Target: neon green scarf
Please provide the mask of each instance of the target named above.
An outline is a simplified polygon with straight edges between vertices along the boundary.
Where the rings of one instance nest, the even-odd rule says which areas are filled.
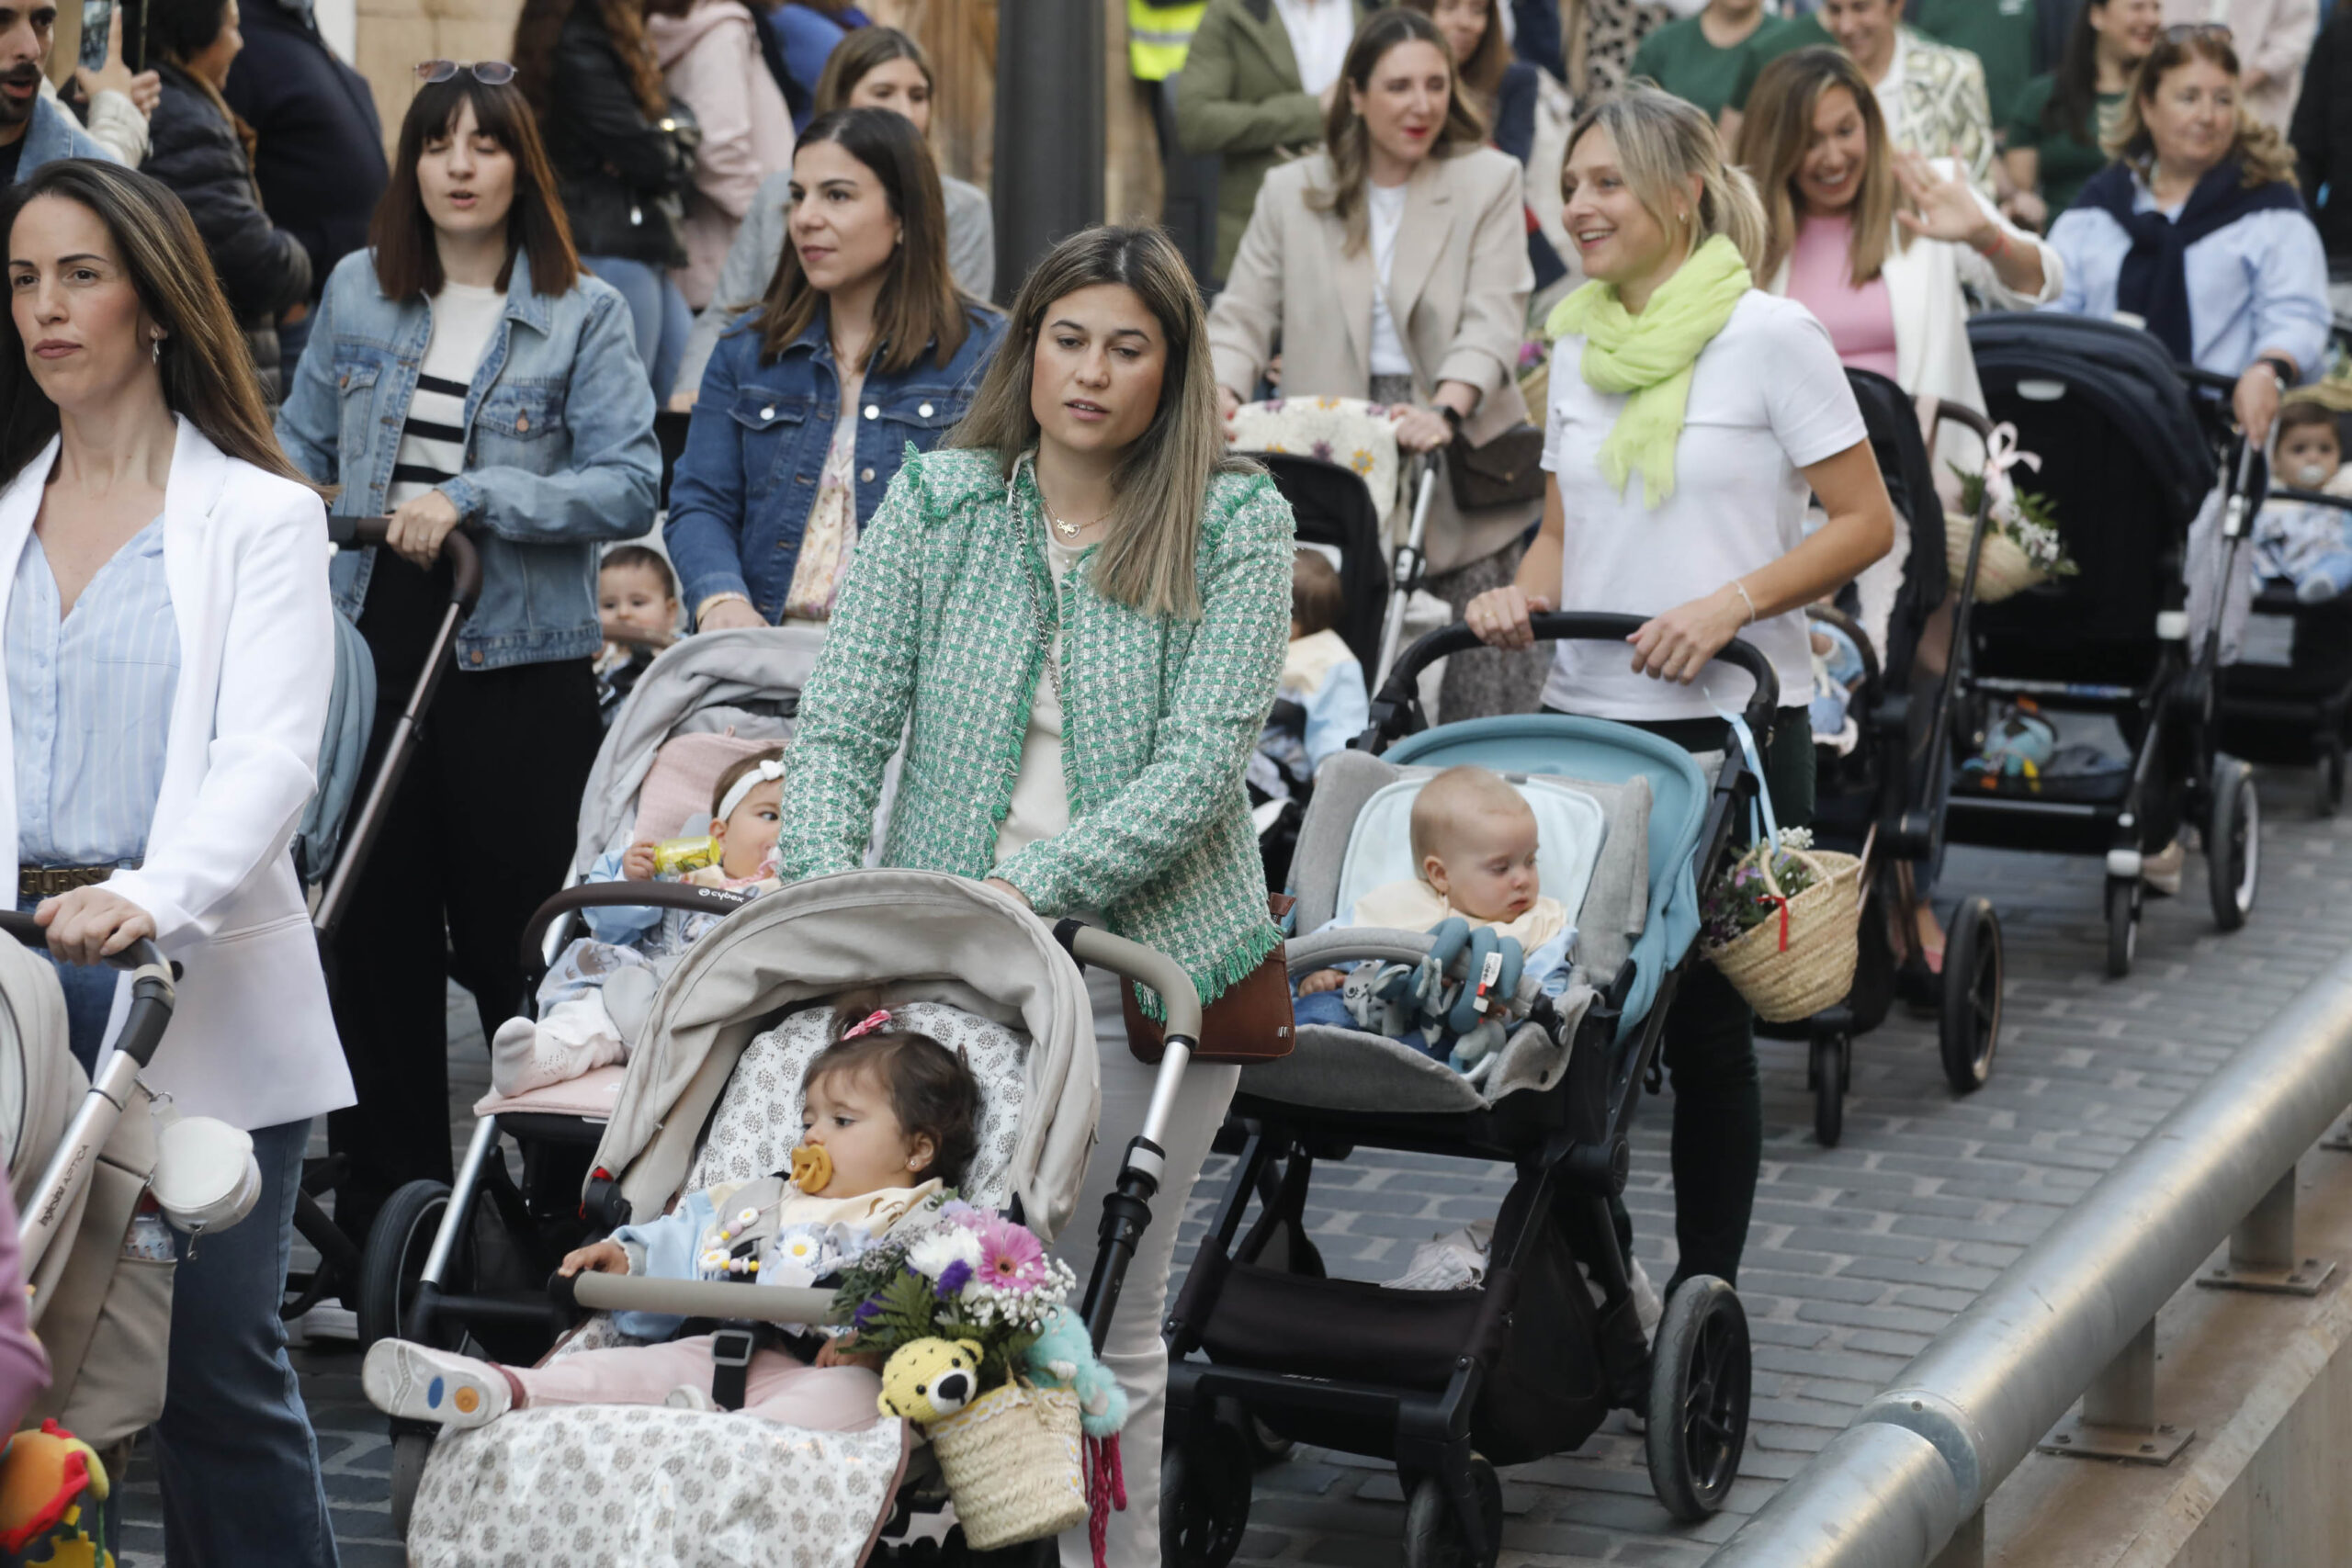
[[[1732,311],[1752,286],[1752,276],[1730,239],[1718,234],[1706,241],[1654,292],[1638,316],[1624,310],[1614,284],[1590,280],[1559,303],[1545,322],[1548,335],[1582,334],[1586,340],[1579,368],[1587,384],[1598,392],[1631,394],[1598,456],[1602,476],[1621,496],[1634,470],[1644,476],[1645,504],[1654,510],[1674,491],[1675,446],[1683,429],[1694,360],[1724,326]]]

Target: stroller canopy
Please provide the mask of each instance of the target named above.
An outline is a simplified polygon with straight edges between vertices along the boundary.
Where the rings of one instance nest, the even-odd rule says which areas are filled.
[[[622,1191],[639,1217],[662,1213],[683,1182],[695,1145],[738,1058],[755,1034],[794,1004],[870,985],[884,985],[894,1000],[936,1000],[1021,1028],[1029,1035],[1021,1128],[1010,1175],[1026,1223],[1050,1237],[1069,1219],[1077,1202],[1099,1111],[1099,1070],[1085,980],[1042,920],[980,882],[933,872],[885,870],[844,873],[789,886],[739,910],[693,945],[663,984],[597,1152],[595,1166],[622,1176]]]

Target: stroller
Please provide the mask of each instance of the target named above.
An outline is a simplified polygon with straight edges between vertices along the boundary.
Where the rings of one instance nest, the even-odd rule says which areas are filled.
[[[2163,348],[2139,330],[2096,319],[2029,313],[1980,315],[1968,327],[1992,418],[2014,423],[2042,461],[2036,484],[2054,502],[2056,523],[2080,575],[2044,582],[1973,615],[1962,695],[1973,703],[2026,697],[2048,711],[2111,716],[2133,753],[2128,767],[2075,776],[1998,779],[1994,786],[1954,789],[1947,814],[1951,838],[1965,842],[2104,856],[2108,975],[2120,978],[2132,969],[2143,897],[2143,863],[2193,822],[2203,830],[2213,917],[2224,932],[2243,927],[2254,903],[2258,877],[2258,805],[2251,767],[2217,750],[2222,616],[2191,646],[2188,566],[2195,525],[2216,481],[2215,446],[2228,447],[2232,484],[2217,522],[2215,583],[2228,582],[2252,518],[2261,457],[2240,439],[2215,432],[2221,411],[2190,390],[2210,378],[2177,369]]]
[[[422,1179],[395,1190],[372,1225],[358,1271],[356,1309],[361,1347],[393,1334],[453,1348],[469,1335],[502,1359],[529,1361],[545,1352],[553,1333],[539,1284],[582,1233],[577,1193],[624,1079],[622,1067],[609,1066],[521,1096],[486,1095],[454,1185]],[[584,792],[571,881],[577,885],[600,854],[627,843],[639,828],[657,838],[674,836],[707,814],[710,783],[729,761],[754,745],[787,738],[823,633],[807,628],[761,628],[704,634],[673,646],[649,668],[606,733]],[[594,904],[659,906],[669,894],[688,912],[723,912],[741,901],[713,889],[633,883],[571,887],[540,908],[523,940],[526,961],[550,966],[576,931],[573,911]],[[513,1139],[522,1158],[519,1181],[510,1171],[502,1139]]]
[[[1848,371],[1897,516],[1907,525],[1908,549],[1891,603],[1866,610],[1851,590],[1838,608],[1815,607],[1812,619],[1844,632],[1860,653],[1864,671],[1848,709],[1858,734],[1849,751],[1816,742],[1815,842],[1863,861],[1860,958],[1853,990],[1840,1006],[1791,1024],[1758,1023],[1759,1032],[1806,1041],[1816,1137],[1825,1147],[1838,1144],[1854,1036],[1878,1027],[1900,991],[1935,1010],[1946,1079],[1955,1094],[1971,1093],[1988,1080],[1998,1035],[2004,968],[2000,922],[1989,899],[1963,899],[1951,916],[1941,975],[1931,975],[1917,938],[1916,887],[1932,885],[1942,856],[1951,758],[1986,508],[1979,504],[1963,580],[1950,581],[1943,505],[1914,404],[1893,381],[1870,371]],[[1929,617],[1954,587],[1953,652],[1940,680],[1917,669],[1920,638]],[[1990,439],[1991,423],[1972,410],[1944,404],[1937,415]]]
[[[2347,742],[2352,740],[2352,596],[2309,604],[2299,602],[2289,584],[2274,583],[2256,593],[2250,609],[2257,626],[2267,622],[2275,633],[2266,638],[2250,635],[2247,655],[2221,671],[2221,741],[2234,754],[2259,762],[2315,768],[2313,807],[2318,817],[2333,817],[2341,809],[2345,795]],[[2279,487],[2272,496],[2339,511],[2352,510],[2352,501],[2327,493]],[[2267,646],[2267,656],[2254,653],[2256,641]]]
[[[1101,1217],[1103,1244],[1080,1314],[1099,1346],[1157,1185],[1158,1147],[1200,1028],[1193,987],[1181,967],[1152,951],[1069,920],[1051,928],[978,882],[922,871],[853,872],[796,884],[740,908],[686,954],[662,988],[650,1043],[631,1062],[597,1154],[584,1208],[599,1229],[660,1212],[682,1190],[775,1168],[801,1135],[799,1085],[831,1010],[799,1005],[848,987],[884,982],[892,1006],[956,1009],[956,1034],[982,1090],[979,1153],[963,1186],[976,1206],[1007,1211],[1048,1237],[1072,1218],[1091,1142],[1099,1089],[1094,1042],[1082,975],[1070,960],[1099,964],[1158,989],[1170,1012],[1153,1108]],[[884,1551],[940,1498],[921,1454],[900,1484],[903,1438],[896,1419],[862,1433],[808,1432],[698,1410],[572,1406],[520,1412],[468,1433],[395,1427],[395,1519],[404,1520],[413,1562],[436,1565],[497,1555],[480,1522],[489,1512],[503,1542],[583,1561],[669,1561],[672,1547],[692,1540],[694,1561],[856,1564],[880,1529]],[[601,1314],[623,1309],[738,1322],[824,1321],[831,1293],[596,1274],[552,1281],[556,1308],[598,1314],[570,1334],[556,1354],[623,1342],[616,1320]],[[635,1489],[692,1480],[673,1517],[668,1505],[599,1506],[585,1478],[636,1477]],[[770,1521],[820,1496],[797,1538],[781,1545]],[[1020,1561],[1052,1551],[1050,1540],[1022,1551]],[[937,1554],[935,1540],[908,1547],[912,1555]],[[636,1498],[627,1480],[602,1494]]]
[[[1413,678],[1432,660],[1477,646],[1458,626],[1414,644],[1374,701],[1373,743],[1391,742],[1383,756],[1352,750],[1326,763],[1294,867],[1298,928],[1312,932],[1381,875],[1418,779],[1449,765],[1476,762],[1506,773],[1544,820],[1543,795],[1567,795],[1604,823],[1589,863],[1544,868],[1579,931],[1575,971],[1556,999],[1523,975],[1494,1065],[1478,1083],[1400,1042],[1354,1029],[1301,1024],[1292,1056],[1243,1069],[1231,1114],[1244,1135],[1238,1162],[1169,1319],[1171,1370],[1162,1486],[1163,1559],[1182,1568],[1224,1568],[1249,1523],[1253,1423],[1283,1438],[1395,1460],[1408,1502],[1403,1554],[1408,1568],[1495,1562],[1502,1517],[1495,1467],[1576,1448],[1617,1407],[1646,1411],[1649,1474],[1662,1502],[1690,1521],[1720,1509],[1738,1468],[1749,1407],[1749,1336],[1736,1292],[1722,1280],[1695,1276],[1676,1292],[1654,1340],[1645,1337],[1611,1203],[1627,1180],[1629,1129],[1698,927],[1698,888],[1724,867],[1754,781],[1736,751],[1714,772],[1668,740],[1608,720],[1544,714],[1482,718],[1419,732]],[[1512,1164],[1517,1178],[1497,1217],[1483,1285],[1424,1292],[1327,1278],[1305,1230],[1304,1207],[1315,1163],[1366,1145]],[[1429,933],[1340,928],[1293,941],[1286,955],[1292,975],[1366,958],[1416,965],[1433,950]],[[1620,641],[1641,624],[1632,615],[1543,614],[1533,618],[1537,638]],[[1717,658],[1754,676],[1750,728],[1769,726],[1778,697],[1772,667],[1748,644],[1735,640]]]

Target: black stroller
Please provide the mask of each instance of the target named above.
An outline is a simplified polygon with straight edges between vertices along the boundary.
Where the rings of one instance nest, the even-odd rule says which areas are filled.
[[[2042,463],[2034,485],[2054,501],[2056,524],[2080,574],[2042,583],[1974,614],[1963,693],[1975,700],[2029,698],[2045,710],[2111,716],[2133,752],[2128,769],[2080,778],[2000,779],[1994,787],[1955,789],[1948,814],[1952,838],[1967,842],[2104,856],[2108,974],[2130,973],[2143,901],[2143,863],[2193,822],[2203,829],[2212,910],[2222,931],[2243,927],[2255,899],[2258,869],[2258,806],[2250,766],[2217,750],[2220,626],[2190,646],[2188,573],[2189,532],[2216,481],[2215,446],[2228,444],[2233,484],[2221,523],[2223,583],[2247,529],[2262,464],[2258,453],[2218,430],[2219,412],[2191,393],[2195,375],[2177,370],[2162,346],[2139,330],[2096,319],[2034,313],[1977,316],[1969,329],[1992,418],[2014,423]]]
[[[1364,877],[1381,881],[1418,779],[1463,761],[1501,771],[1531,796],[1556,793],[1605,822],[1589,881],[1566,899],[1579,931],[1576,970],[1555,1001],[1528,975],[1511,1001],[1510,1040],[1477,1081],[1398,1041],[1356,1029],[1301,1023],[1292,1056],[1243,1069],[1228,1127],[1242,1132],[1241,1156],[1167,1322],[1171,1360],[1161,1503],[1163,1560],[1182,1568],[1223,1568],[1238,1549],[1249,1517],[1254,1432],[1395,1460],[1408,1501],[1404,1557],[1408,1568],[1494,1562],[1502,1522],[1495,1467],[1576,1448],[1617,1407],[1645,1410],[1650,1475],[1662,1501],[1680,1518],[1700,1519],[1723,1506],[1745,1444],[1749,1392],[1748,1331],[1736,1291],[1720,1280],[1695,1275],[1676,1292],[1654,1339],[1645,1336],[1611,1204],[1628,1177],[1628,1132],[1697,930],[1697,889],[1724,865],[1755,784],[1736,750],[1710,781],[1690,754],[1649,733],[1606,720],[1545,714],[1488,717],[1420,730],[1415,679],[1434,660],[1478,646],[1458,625],[1420,639],[1405,652],[1373,703],[1374,747],[1337,754],[1323,767],[1294,871],[1299,929],[1316,931]],[[1482,1285],[1414,1291],[1326,1277],[1305,1231],[1304,1208],[1316,1160],[1342,1159],[1359,1145],[1512,1164],[1517,1178],[1498,1215]],[[1365,957],[1412,964],[1431,953],[1428,934],[1339,929],[1290,943],[1292,975]],[[1621,641],[1641,623],[1626,615],[1547,614],[1534,618],[1537,637]],[[1737,640],[1717,657],[1755,677],[1748,724],[1769,726],[1779,693],[1770,664]]]
[[[1941,976],[1931,973],[1918,941],[1915,911],[1940,867],[1951,755],[1980,538],[1973,538],[1962,581],[1953,584],[1948,564],[1945,519],[1928,446],[1911,400],[1888,378],[1862,369],[1848,372],[1894,506],[1910,538],[1903,578],[1888,613],[1883,651],[1853,616],[1859,604],[1850,589],[1838,608],[1815,607],[1813,618],[1844,632],[1860,654],[1864,671],[1848,706],[1856,732],[1849,750],[1816,739],[1815,841],[1864,861],[1860,955],[1853,989],[1843,1003],[1808,1020],[1758,1026],[1762,1033],[1809,1041],[1808,1086],[1814,1091],[1815,1136],[1826,1147],[1839,1143],[1854,1036],[1877,1028],[1900,993],[1936,1013],[1946,1079],[1958,1095],[1972,1092],[1988,1080],[1998,1037],[2004,968],[2000,922],[1989,899],[1971,896],[1951,911]],[[1921,670],[1919,641],[1934,612],[1957,589],[1951,618],[1954,650],[1940,678]],[[1973,410],[1946,405],[1938,416],[1988,435],[1990,423]],[[1981,536],[1984,508],[1972,520]]]

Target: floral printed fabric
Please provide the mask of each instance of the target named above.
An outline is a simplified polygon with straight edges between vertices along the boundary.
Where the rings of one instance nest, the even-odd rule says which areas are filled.
[[[435,1446],[416,1499],[408,1547],[415,1568],[548,1568],[557,1564],[629,1563],[638,1568],[732,1568],[789,1563],[794,1568],[855,1568],[889,1503],[903,1464],[904,1426],[892,1418],[857,1434],[808,1431],[747,1416],[646,1406],[582,1405],[520,1410],[479,1429],[446,1434]]]
[[[1352,398],[1301,398],[1274,399],[1243,406],[1231,422],[1236,450],[1309,457],[1350,468],[1363,479],[1378,515],[1386,520],[1396,502],[1400,457],[1391,423],[1392,412],[1385,403]]]
[[[854,551],[858,531],[853,470],[854,453],[855,423],[851,399],[837,422],[814,502],[806,524],[793,577],[782,613],[787,619],[829,620],[842,582],[845,579]]]

